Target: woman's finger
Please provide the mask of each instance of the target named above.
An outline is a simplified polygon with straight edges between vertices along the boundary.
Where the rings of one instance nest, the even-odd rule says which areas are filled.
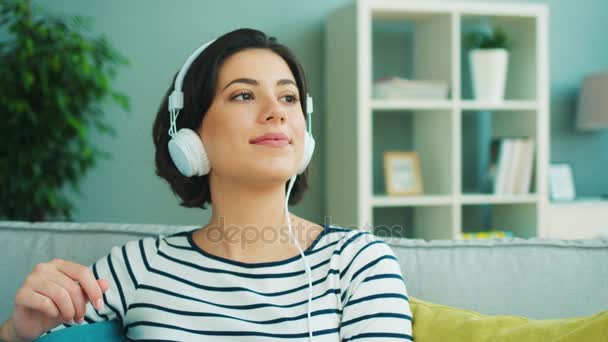
[[[32,310],[44,313],[47,316],[51,318],[59,317],[60,312],[54,302],[49,298],[38,293],[27,287],[22,287],[15,297],[15,304]]]
[[[64,274],[60,272],[52,272],[44,275],[47,279],[54,282],[65,289],[66,289],[70,296],[73,304],[75,313],[74,316],[74,321],[78,323],[83,319],[86,312],[86,304],[87,300],[85,295],[83,293],[81,286],[75,281],[71,279]]]
[[[88,267],[73,262],[57,259],[50,262],[55,265],[56,265],[57,269],[68,276],[70,278],[78,282],[85,291],[89,300],[90,300],[96,309],[101,310],[103,307],[102,291],[95,277],[92,272]]]
[[[108,280],[102,279],[98,279],[97,281],[103,293],[104,293],[109,289],[110,285]]]
[[[67,324],[74,319],[75,311],[73,302],[69,293],[65,288],[50,280],[43,278],[40,275],[36,274],[31,276],[31,285],[32,290],[52,300],[55,305],[59,309],[60,315]]]

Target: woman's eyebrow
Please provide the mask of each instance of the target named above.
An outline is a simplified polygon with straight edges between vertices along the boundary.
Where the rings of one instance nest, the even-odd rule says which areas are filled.
[[[282,79],[278,81],[277,80],[277,85],[284,85],[291,84],[297,87],[297,86],[294,81],[293,81],[290,79]]]
[[[228,83],[223,89],[224,90],[232,84],[237,83],[243,83],[252,85],[256,86],[260,83],[257,80],[249,78],[237,78]],[[277,81],[277,85],[284,85],[291,84],[297,87],[296,83],[293,81],[289,79],[281,79]]]

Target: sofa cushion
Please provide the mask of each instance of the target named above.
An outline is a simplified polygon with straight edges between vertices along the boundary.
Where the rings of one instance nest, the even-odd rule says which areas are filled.
[[[491,315],[516,315],[536,319],[552,319],[591,315],[608,308],[608,239],[582,240],[524,239],[519,238],[484,240],[467,240],[459,241],[386,238],[386,242],[392,247],[399,261],[410,295],[436,303],[472,310]]]
[[[512,341],[523,342],[544,341],[567,342],[577,342],[582,341],[591,342],[608,341],[608,309],[591,316],[550,320],[533,320],[522,317],[504,315],[500,316],[490,316],[467,310],[431,303],[414,298],[410,296],[410,303],[413,315],[413,328],[414,340],[418,342],[433,341],[470,342],[499,341],[508,342]]]

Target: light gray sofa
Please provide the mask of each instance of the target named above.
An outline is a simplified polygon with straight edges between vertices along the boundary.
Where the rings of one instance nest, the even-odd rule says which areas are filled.
[[[608,239],[570,241],[530,239],[513,239],[482,241],[456,241],[440,240],[432,241],[386,238],[400,261],[410,295],[423,300],[474,310],[487,314],[509,314],[526,316],[532,318],[558,318],[589,315],[608,309]],[[113,246],[146,236],[153,236],[197,228],[193,226],[169,226],[134,224],[80,223],[43,222],[39,223],[0,221],[0,320],[4,321],[12,310],[12,301],[17,289],[36,263],[58,257],[88,265],[108,253]]]

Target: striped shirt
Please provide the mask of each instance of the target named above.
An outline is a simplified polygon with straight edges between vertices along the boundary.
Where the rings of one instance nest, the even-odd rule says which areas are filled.
[[[105,308],[97,312],[89,302],[85,319],[88,323],[117,319],[125,328],[127,338],[131,340],[224,341],[270,341],[275,340],[308,341],[308,279],[300,255],[276,262],[246,263],[223,258],[204,251],[193,242],[192,231],[132,241],[120,247],[114,247],[110,254],[91,265],[95,277],[109,279],[111,286],[104,296]],[[313,296],[311,315],[314,341],[379,341],[412,340],[412,318],[405,284],[398,261],[390,247],[379,238],[368,232],[324,225],[324,229],[304,252],[312,270]]]

